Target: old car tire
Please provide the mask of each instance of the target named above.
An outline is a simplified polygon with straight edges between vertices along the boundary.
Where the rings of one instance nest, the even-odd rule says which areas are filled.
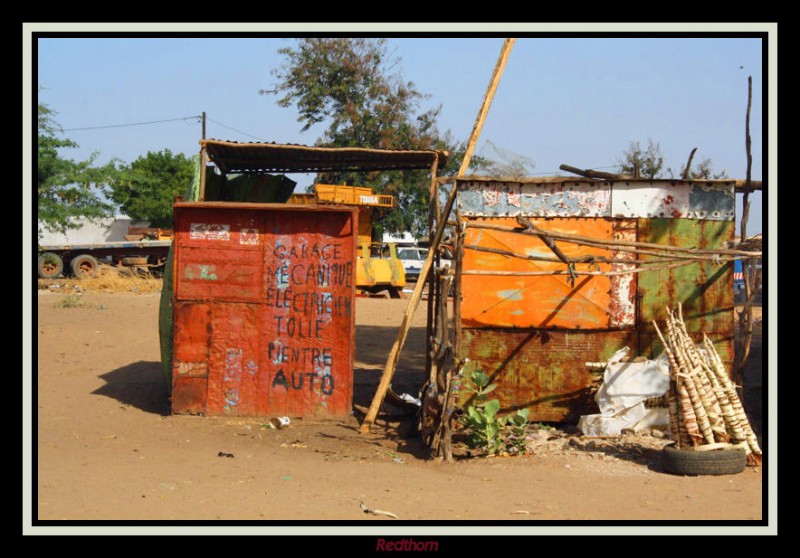
[[[708,451],[697,451],[693,449],[679,449],[670,444],[662,449],[662,466],[667,472],[682,475],[716,475],[735,474],[744,471],[746,466],[746,451],[742,448],[733,447]]]
[[[52,253],[44,253],[38,256],[38,274],[40,278],[47,279],[51,279],[60,275],[63,271],[63,261],[60,256]]]
[[[85,253],[74,258],[70,261],[70,265],[73,275],[78,278],[88,278],[96,275],[98,267],[98,261],[92,256]]]

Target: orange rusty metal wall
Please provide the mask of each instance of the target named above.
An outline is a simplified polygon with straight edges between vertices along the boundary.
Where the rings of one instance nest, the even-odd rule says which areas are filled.
[[[636,279],[631,276],[577,276],[573,287],[568,275],[503,275],[504,272],[526,273],[530,272],[565,271],[567,266],[561,262],[535,261],[470,249],[470,245],[503,250],[531,256],[557,257],[540,238],[532,235],[468,227],[466,231],[462,281],[463,300],[461,310],[463,327],[554,328],[577,329],[625,329],[635,327],[635,305]],[[532,219],[533,224],[546,231],[568,233],[606,240],[635,239],[636,221],[627,219],[577,218]],[[564,241],[556,241],[558,248],[568,257],[594,256],[624,259],[626,253],[576,244]],[[623,269],[627,264],[576,264],[576,271],[606,271]],[[467,218],[467,223],[474,222],[518,227],[514,218]],[[471,271],[494,272],[498,275],[470,275]]]
[[[342,416],[352,411],[352,373],[354,354],[354,310],[356,238],[356,211],[338,208],[221,203],[188,203],[175,205],[175,275],[173,389],[173,413],[245,416]]]
[[[460,337],[456,342],[460,358],[467,358],[492,378],[503,413],[528,407],[531,421],[576,422],[581,415],[599,412],[591,397],[592,385],[600,377],[587,369],[585,362],[602,362],[627,345],[636,356],[655,357],[662,351],[651,321],[663,322],[666,309],[681,304],[688,331],[699,342],[705,332],[712,340],[729,370],[733,359],[733,265],[729,262],[694,262],[687,266],[633,274],[614,274],[610,276],[577,276],[573,287],[568,275],[546,276],[531,273],[567,269],[563,262],[532,261],[470,248],[486,248],[530,256],[555,258],[554,254],[538,236],[470,227],[473,223],[519,227],[516,216],[525,216],[542,231],[562,232],[600,240],[637,241],[693,248],[723,248],[733,237],[734,183],[634,181],[599,183],[522,183],[476,180],[458,182],[458,212],[466,224],[461,276]],[[577,264],[577,271],[624,271],[653,257],[617,250],[580,246],[561,240],[554,242],[567,257],[602,256],[617,261],[600,265]],[[471,393],[461,388],[461,397]]]

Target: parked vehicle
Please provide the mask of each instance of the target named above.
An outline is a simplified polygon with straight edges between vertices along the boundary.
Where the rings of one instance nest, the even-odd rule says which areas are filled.
[[[429,249],[427,247],[409,246],[403,246],[397,248],[398,257],[402,263],[405,271],[406,280],[417,281],[421,273],[422,268],[428,256]],[[450,268],[450,258],[440,257],[440,265],[445,268]]]
[[[415,281],[419,278],[421,271],[428,254],[428,248],[412,247],[401,247],[397,249],[397,255],[404,267],[406,280]]]
[[[395,243],[372,243],[372,232],[373,212],[382,208],[390,208],[394,206],[394,197],[390,195],[378,194],[368,187],[341,185],[315,184],[314,194],[294,194],[289,198],[288,203],[297,205],[336,204],[358,207],[358,252],[356,266],[356,287],[361,291],[372,293],[379,293],[386,290],[392,298],[401,297],[400,293],[406,282],[403,265],[398,258]]]
[[[162,271],[171,245],[172,231],[131,227],[125,241],[78,244],[40,245],[37,266],[38,276],[46,280],[61,276],[72,275],[79,278],[91,277],[95,275],[101,262],[116,266],[148,268],[152,271]]]

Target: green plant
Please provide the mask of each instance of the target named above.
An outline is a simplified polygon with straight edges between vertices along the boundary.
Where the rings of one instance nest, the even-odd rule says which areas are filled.
[[[477,369],[472,371],[469,377],[470,382],[465,384],[466,389],[474,393],[470,406],[466,410],[466,414],[461,421],[468,430],[467,444],[470,448],[479,449],[488,455],[494,455],[502,453],[524,453],[528,422],[528,409],[518,410],[515,414],[503,417],[497,415],[500,408],[500,402],[496,399],[487,400],[487,395],[496,389],[497,384],[490,384],[490,378],[484,373]]]
[[[525,442],[527,434],[529,409],[525,408],[517,411],[514,415],[510,415],[507,419],[509,430],[509,434],[507,440],[507,448],[510,453],[524,453],[526,450]]]

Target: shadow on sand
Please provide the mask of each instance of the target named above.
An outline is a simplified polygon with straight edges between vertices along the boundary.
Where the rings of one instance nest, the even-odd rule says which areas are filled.
[[[100,376],[107,383],[91,393],[112,398],[126,405],[132,406],[145,412],[165,416],[170,415],[170,401],[160,362],[139,361],[116,369]]]

